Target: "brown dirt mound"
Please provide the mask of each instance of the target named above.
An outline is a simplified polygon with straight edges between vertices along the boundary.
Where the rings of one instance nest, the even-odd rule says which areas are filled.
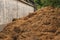
[[[39,10],[34,13],[36,14],[33,14],[21,19],[19,19],[7,25],[2,32],[6,34],[12,35],[12,36],[16,38],[16,40],[60,40],[60,8],[47,7],[43,7],[45,8],[42,8]],[[26,20],[25,21],[25,19],[26,19]]]
[[[0,40],[13,40],[13,38],[9,35],[3,34],[5,33],[0,32]]]

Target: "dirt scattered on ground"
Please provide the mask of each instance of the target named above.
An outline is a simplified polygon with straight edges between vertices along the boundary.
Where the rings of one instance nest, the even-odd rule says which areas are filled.
[[[7,24],[7,26],[3,30],[1,33],[7,34],[6,35],[11,35],[9,36],[10,37],[10,40],[12,38],[13,40],[60,40],[60,8],[53,8],[53,7],[45,7],[38,10],[39,10],[23,18],[20,18],[20,19],[14,19],[12,23]],[[2,39],[0,38],[0,39]],[[0,34],[1,35],[1,34]],[[1,37],[1,36],[0,36]],[[8,38],[9,39],[9,38]],[[4,40],[4,39],[3,40]]]

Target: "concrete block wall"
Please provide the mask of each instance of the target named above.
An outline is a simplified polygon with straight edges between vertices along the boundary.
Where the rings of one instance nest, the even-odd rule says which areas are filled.
[[[34,7],[28,5],[23,3],[16,0],[0,0],[0,25],[3,24],[5,24],[11,22],[13,18],[20,18],[25,16],[29,14],[30,13],[34,12]]]

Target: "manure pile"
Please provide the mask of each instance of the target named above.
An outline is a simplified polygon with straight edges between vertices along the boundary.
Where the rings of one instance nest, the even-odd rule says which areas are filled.
[[[14,22],[14,19],[13,22],[8,24],[7,25],[2,31],[1,33],[0,31],[0,40],[60,40],[60,8],[47,7],[43,7],[45,8],[42,8],[39,10],[23,18],[17,19],[16,18]]]

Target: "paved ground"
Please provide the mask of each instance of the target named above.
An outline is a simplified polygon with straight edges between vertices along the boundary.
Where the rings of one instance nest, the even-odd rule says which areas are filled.
[[[0,26],[0,31],[4,30],[3,29],[6,25],[7,24],[3,24],[1,25]]]

